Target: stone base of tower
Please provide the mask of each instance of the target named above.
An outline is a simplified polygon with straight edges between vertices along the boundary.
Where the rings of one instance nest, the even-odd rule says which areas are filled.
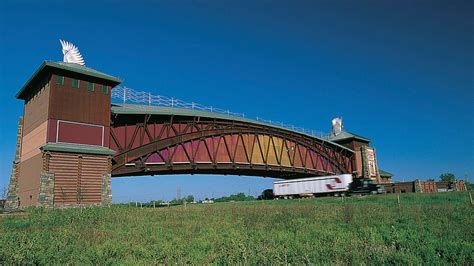
[[[112,203],[111,182],[111,162],[113,151],[107,148],[99,146],[55,143],[48,143],[40,148],[42,153],[29,160],[23,162],[15,161],[11,178],[6,205],[7,209],[21,208],[32,206],[49,208],[58,207],[97,206],[108,206]]]
[[[55,184],[55,174],[51,172],[43,172],[40,176],[40,188],[37,206],[46,208],[61,207],[97,206],[109,206],[112,204],[111,181],[111,174],[103,174],[99,179],[97,174],[94,178],[89,178],[88,183],[80,182],[79,177],[71,177],[71,184],[75,181],[77,185],[68,185],[71,187],[67,187],[63,185]],[[101,183],[99,192],[98,185],[100,180]],[[87,189],[83,187],[90,187]]]
[[[114,152],[104,147],[82,145],[50,143],[42,147],[43,156],[44,160],[43,165],[43,171],[40,176],[40,188],[37,206],[48,207],[89,206],[91,205],[106,206],[111,204],[111,156]]]

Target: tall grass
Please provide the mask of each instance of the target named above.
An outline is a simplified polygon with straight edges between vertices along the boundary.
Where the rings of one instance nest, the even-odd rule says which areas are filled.
[[[139,264],[158,263],[201,264],[205,263],[226,264],[242,263],[249,264],[281,264],[285,263],[302,264],[316,263],[329,264],[367,263],[412,264],[438,264],[443,263],[474,264],[474,235],[473,208],[469,205],[467,193],[442,193],[436,194],[402,194],[399,209],[395,195],[340,198],[323,198],[311,199],[222,203],[210,205],[192,205],[153,209],[118,206],[107,208],[65,209],[60,210],[30,209],[22,216],[4,216],[0,218],[0,264],[22,263],[37,264],[65,263],[84,264]]]

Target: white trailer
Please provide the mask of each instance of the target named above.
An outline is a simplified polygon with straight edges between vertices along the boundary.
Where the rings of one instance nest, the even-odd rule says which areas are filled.
[[[349,187],[353,180],[352,175],[350,174],[344,174],[340,175],[335,175],[318,177],[298,179],[279,181],[273,183],[273,190],[274,196],[278,197],[295,196],[315,194],[334,194],[343,193],[349,191]]]

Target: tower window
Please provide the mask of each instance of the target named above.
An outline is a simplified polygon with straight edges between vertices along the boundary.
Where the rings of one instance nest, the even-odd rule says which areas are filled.
[[[64,76],[62,76],[56,75],[56,84],[59,85],[64,85]]]
[[[76,79],[72,79],[72,87],[75,88],[79,88],[79,83],[80,81]]]
[[[88,82],[88,84],[87,88],[89,92],[93,92],[94,90],[94,83],[92,82]]]
[[[106,85],[102,85],[102,93],[105,95],[109,94],[108,93],[108,87]]]

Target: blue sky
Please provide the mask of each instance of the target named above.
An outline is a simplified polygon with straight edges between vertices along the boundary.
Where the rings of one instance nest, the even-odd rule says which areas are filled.
[[[17,118],[22,115],[22,101],[13,98],[17,91],[44,60],[62,60],[59,38],[71,41],[79,47],[88,66],[122,78],[125,86],[136,89],[242,112],[251,117],[262,117],[326,132],[330,130],[330,119],[342,115],[347,130],[371,139],[377,150],[379,167],[395,174],[397,180],[436,177],[445,172],[452,172],[462,178],[466,173],[474,182],[474,81],[474,32],[473,27],[474,1],[216,1],[75,1],[69,4],[62,1],[0,1],[0,71],[2,124],[0,134],[0,188],[7,185],[14,153]],[[179,186],[182,195],[193,194],[200,198],[240,192],[255,194],[270,186],[273,180],[255,177],[213,176],[163,176],[114,179],[112,184],[115,201],[144,200],[155,198],[171,199]]]

